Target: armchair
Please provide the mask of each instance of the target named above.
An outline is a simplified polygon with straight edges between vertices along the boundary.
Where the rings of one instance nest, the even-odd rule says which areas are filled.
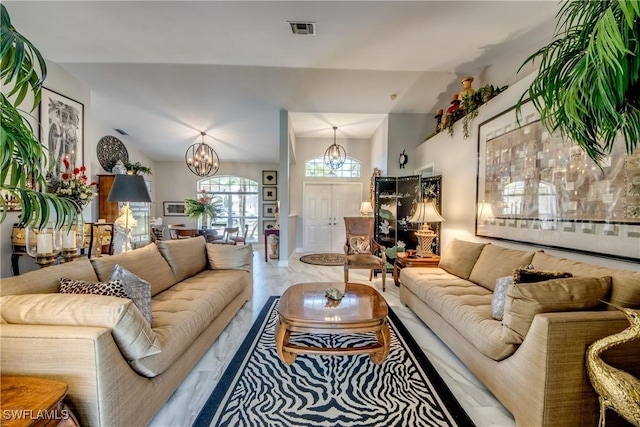
[[[380,268],[382,275],[382,290],[385,291],[386,279],[386,260],[385,247],[379,244],[373,239],[374,233],[374,217],[344,217],[346,236],[346,242],[344,246],[345,257],[344,266],[344,282],[349,282],[349,269],[370,269],[370,275],[369,279],[371,282],[375,268]]]

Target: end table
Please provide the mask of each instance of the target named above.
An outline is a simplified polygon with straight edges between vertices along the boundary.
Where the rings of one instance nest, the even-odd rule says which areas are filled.
[[[429,267],[433,268],[438,267],[440,260],[440,255],[435,255],[431,257],[418,257],[412,254],[412,252],[406,252],[404,253],[398,253],[394,263],[393,278],[396,286],[400,286],[399,275],[401,269],[408,267]]]

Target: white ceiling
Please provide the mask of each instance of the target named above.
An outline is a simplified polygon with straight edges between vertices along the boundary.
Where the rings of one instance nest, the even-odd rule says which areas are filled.
[[[222,161],[278,162],[279,110],[289,111],[296,136],[333,138],[332,126],[338,126],[338,137],[369,138],[388,113],[432,113],[448,104],[449,96],[460,88],[460,76],[479,75],[489,66],[513,55],[523,59],[551,38],[557,1],[533,1],[252,1],[5,1],[15,26],[37,46],[46,58],[62,66],[91,89],[91,119],[105,128],[127,130],[127,140],[154,160],[181,160],[188,145],[199,140],[199,132],[205,130]],[[316,21],[317,36],[293,36],[286,21]]]

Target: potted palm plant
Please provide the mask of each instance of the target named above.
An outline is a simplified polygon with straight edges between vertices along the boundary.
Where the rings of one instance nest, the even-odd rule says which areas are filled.
[[[30,92],[33,97],[32,111],[39,105],[41,97],[40,89],[46,76],[46,67],[45,60],[31,42],[19,33],[12,24],[7,9],[0,3],[0,78],[4,88],[9,88],[7,93],[2,91],[0,101],[1,120],[0,125],[0,191],[19,202],[21,213],[20,220],[23,226],[29,225],[35,228],[44,228],[54,212],[56,225],[61,226],[65,223],[71,225],[77,216],[75,203],[68,198],[39,191],[47,187],[46,172],[51,165],[47,164],[46,147],[37,139],[25,113],[20,108]],[[0,197],[0,223],[6,219],[7,203],[4,197]]]
[[[625,142],[627,152],[631,154],[636,147],[640,136],[640,2],[633,0],[574,1],[564,3],[557,15],[558,21],[553,41],[530,56],[523,65],[540,59],[539,73],[518,103],[518,108],[522,105],[524,98],[529,97],[540,114],[543,122],[549,130],[558,130],[573,140],[597,163],[610,153],[615,140],[621,134]]]
[[[199,227],[206,228],[209,221],[213,222],[222,210],[222,200],[218,197],[212,197],[208,196],[204,188],[197,199],[193,198],[189,198],[185,199],[186,208],[185,213],[189,218],[193,219],[197,222]]]

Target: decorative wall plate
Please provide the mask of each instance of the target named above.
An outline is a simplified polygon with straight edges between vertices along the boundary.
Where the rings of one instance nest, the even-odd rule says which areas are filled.
[[[112,170],[117,161],[120,160],[124,163],[128,162],[129,159],[127,150],[123,143],[118,138],[108,135],[100,139],[97,145],[97,155],[99,162],[105,171],[112,172]]]

